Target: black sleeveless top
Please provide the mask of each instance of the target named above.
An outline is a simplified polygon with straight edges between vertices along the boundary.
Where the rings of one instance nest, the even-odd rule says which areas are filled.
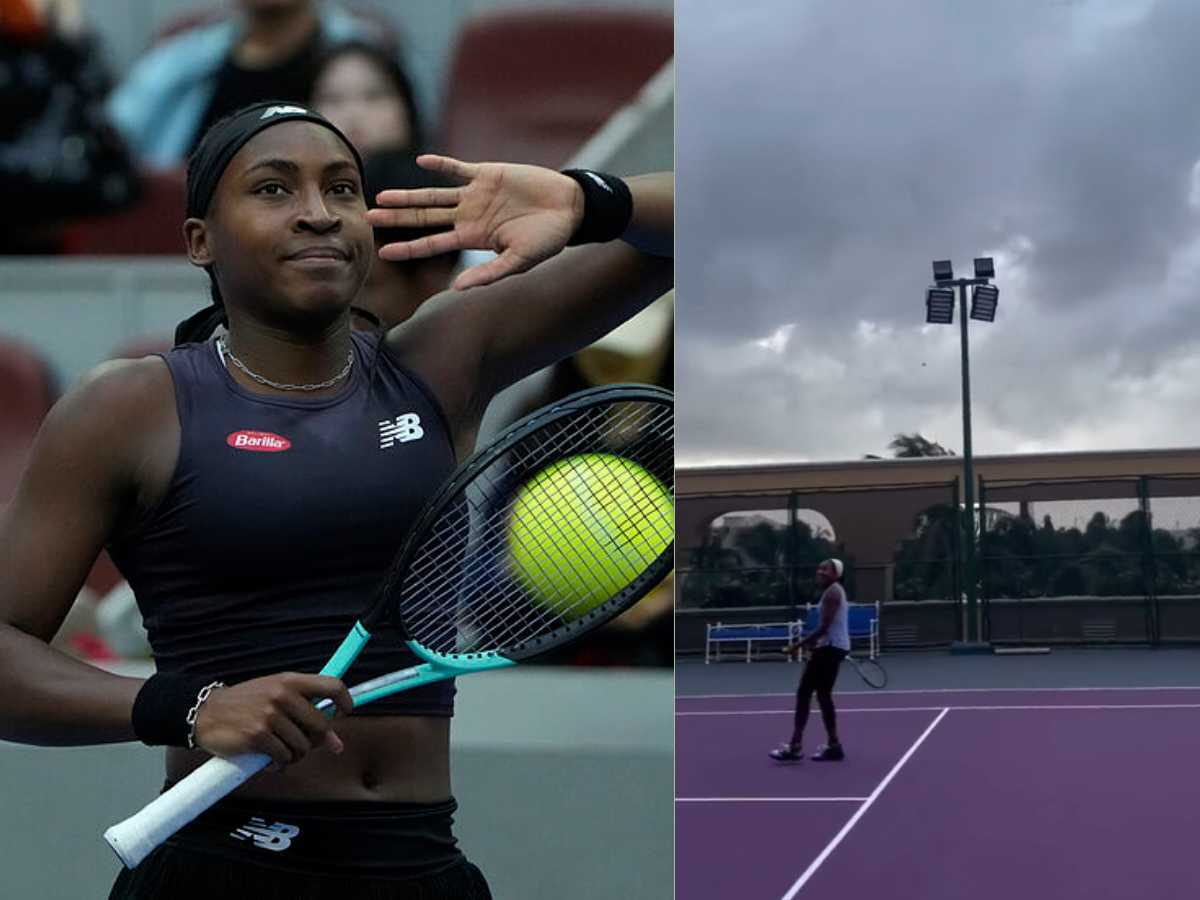
[[[144,524],[109,547],[110,555],[135,592],[159,671],[192,673],[233,683],[283,671],[318,672],[372,596],[422,505],[455,468],[455,456],[446,418],[431,391],[387,353],[380,335],[353,332],[355,363],[344,391],[322,398],[263,397],[241,387],[228,373],[213,342],[183,345],[163,355],[173,377],[182,436],[179,456],[168,492]],[[453,682],[444,682],[407,691],[365,706],[362,714],[452,715]],[[417,662],[389,627],[379,629],[345,678],[353,684]]]

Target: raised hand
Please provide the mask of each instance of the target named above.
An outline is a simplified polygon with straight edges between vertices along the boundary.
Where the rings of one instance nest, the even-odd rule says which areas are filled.
[[[376,198],[380,206],[367,212],[368,222],[376,228],[446,228],[442,232],[410,241],[390,243],[380,248],[380,258],[390,261],[403,261],[463,250],[493,250],[498,258],[462,271],[452,286],[459,290],[487,284],[530,268],[562,251],[583,218],[584,196],[576,181],[555,171],[535,166],[498,163],[468,163],[448,157],[427,154],[417,157],[418,166],[463,180],[461,187],[381,191]]]

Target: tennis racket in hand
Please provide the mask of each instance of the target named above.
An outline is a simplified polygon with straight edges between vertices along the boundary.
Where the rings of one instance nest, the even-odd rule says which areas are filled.
[[[843,661],[850,664],[866,685],[879,690],[887,685],[887,673],[881,663],[876,659],[869,657],[858,657],[852,654],[847,654]],[[808,660],[808,653],[803,651],[801,644],[788,644],[782,651],[790,660],[794,661],[801,657],[806,664]]]
[[[405,644],[422,662],[355,686],[350,693],[356,707],[432,681],[512,666],[557,648],[596,629],[626,610],[663,580],[673,567],[673,398],[670,391],[641,385],[614,385],[581,392],[527,416],[470,458],[430,500],[410,531],[380,591],[319,674],[341,678],[381,624],[392,620]],[[107,830],[104,837],[127,867],[134,868],[166,839],[270,763],[265,754],[211,759],[133,816]],[[316,704],[331,717],[336,708],[328,698]]]
[[[887,685],[887,672],[878,660],[870,657],[858,657],[849,653],[845,658],[845,662],[850,664],[865,683],[872,688],[881,689]]]

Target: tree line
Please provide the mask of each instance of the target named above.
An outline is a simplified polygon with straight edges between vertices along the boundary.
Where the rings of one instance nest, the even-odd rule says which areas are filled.
[[[1140,509],[1115,519],[1097,510],[1083,528],[1056,526],[1048,514],[1036,522],[1024,504],[1017,515],[989,507],[979,510],[978,596],[994,599],[1029,599],[1072,596],[1200,595],[1200,526],[1178,533],[1154,527]],[[686,557],[679,571],[679,600],[683,607],[786,606],[811,602],[815,592],[813,577],[818,562],[833,555],[844,559],[852,597],[855,562],[852,551],[800,520],[792,528],[764,520],[744,528],[716,529]],[[917,515],[911,535],[901,540],[891,561],[894,566],[893,597],[894,601],[951,600],[962,591],[960,559],[964,511],[951,504],[938,504]],[[955,455],[953,451],[915,433],[896,435],[889,447],[896,458]],[[866,565],[880,565],[887,560],[863,560]]]

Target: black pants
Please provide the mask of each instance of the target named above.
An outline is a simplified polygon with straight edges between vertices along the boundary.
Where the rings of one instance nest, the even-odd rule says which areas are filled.
[[[792,744],[798,745],[802,743],[803,732],[807,721],[812,697],[815,692],[822,712],[822,718],[831,744],[838,741],[835,708],[832,695],[841,664],[847,653],[842,649],[826,645],[815,650],[807,663],[798,688]]]
[[[459,852],[451,829],[454,801],[435,804],[402,803],[266,801],[230,798],[220,802],[154,852],[135,869],[120,872],[108,900],[308,900],[492,900],[484,875]]]

